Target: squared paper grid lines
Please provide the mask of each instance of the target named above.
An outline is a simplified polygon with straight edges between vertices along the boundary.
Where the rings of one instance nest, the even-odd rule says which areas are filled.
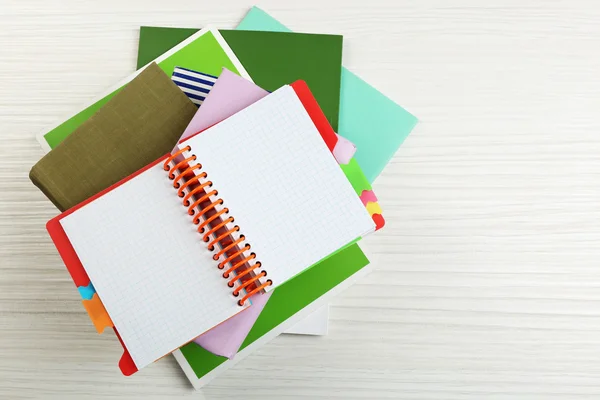
[[[191,150],[185,157],[195,154],[198,160],[191,164],[200,163],[230,212],[246,237],[262,266],[275,286],[284,282],[320,260],[374,229],[373,222],[339,166],[292,88],[286,85],[226,120],[185,141],[182,146],[189,145]]]
[[[140,369],[191,340],[242,310],[224,283],[212,257],[197,231],[160,163],[61,220],[62,225],[105,307],[121,336],[136,365]]]

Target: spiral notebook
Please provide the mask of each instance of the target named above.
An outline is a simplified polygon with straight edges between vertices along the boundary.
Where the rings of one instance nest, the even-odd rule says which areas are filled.
[[[313,265],[375,230],[376,224],[332,155],[327,143],[314,125],[326,119],[305,84],[298,82],[281,88],[224,121],[180,143],[175,154],[161,158],[138,172],[50,221],[48,230],[75,281],[85,274],[94,285],[99,314],[105,314],[98,328],[113,326],[126,351],[119,365],[126,375],[144,367],[250,306],[253,295],[274,289]],[[184,156],[184,161],[172,162],[176,155]]]

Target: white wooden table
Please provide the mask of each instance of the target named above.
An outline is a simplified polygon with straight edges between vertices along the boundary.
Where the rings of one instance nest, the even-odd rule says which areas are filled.
[[[345,34],[345,64],[421,118],[421,122],[375,185],[389,225],[366,244],[379,263],[376,272],[335,300],[331,309],[330,335],[322,338],[281,336],[211,383],[202,393],[209,399],[599,399],[600,389],[600,3],[591,1],[370,0],[305,0],[301,2],[264,1],[261,6],[295,30]],[[233,27],[252,4],[242,0],[215,2],[192,0],[165,2],[145,0],[0,0],[0,399],[37,398],[165,399],[182,396],[197,397],[173,358],[164,359],[131,378],[123,378],[115,366],[121,351],[112,334],[97,335],[43,226],[57,211],[28,181],[28,170],[43,154],[34,137],[42,129],[66,115],[135,69],[139,25]]]

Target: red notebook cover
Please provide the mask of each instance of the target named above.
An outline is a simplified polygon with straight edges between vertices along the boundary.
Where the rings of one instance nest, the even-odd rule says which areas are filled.
[[[139,175],[150,168],[167,159],[170,154],[166,155],[83,202],[52,219],[47,224],[47,229],[65,265],[77,287],[84,287],[90,285],[90,280],[83,266],[61,224],[60,220]],[[319,106],[317,102],[304,81],[298,81],[290,85],[294,90],[317,128],[330,151],[333,151],[338,138]],[[119,367],[124,375],[128,376],[139,371],[123,342],[116,327],[112,326],[112,322],[100,300],[97,293],[92,300],[83,300],[84,305],[99,333],[103,332],[106,327],[113,327],[116,335],[125,350],[119,362]],[[380,214],[376,214],[372,216],[379,230],[383,224]]]

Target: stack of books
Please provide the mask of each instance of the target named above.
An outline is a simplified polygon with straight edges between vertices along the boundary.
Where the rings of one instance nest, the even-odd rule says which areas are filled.
[[[385,226],[381,210],[371,185],[417,122],[415,117],[342,66],[343,36],[292,32],[261,10],[253,7],[235,30],[141,27],[137,70],[64,121],[38,137],[47,154],[31,168],[30,179],[62,213],[48,222],[47,229],[82,298],[82,302],[99,334],[112,327],[124,350],[118,366],[128,376],[172,353],[197,389],[257,348],[282,332],[326,334],[328,300],[367,273],[370,263],[358,244],[361,239]]]

